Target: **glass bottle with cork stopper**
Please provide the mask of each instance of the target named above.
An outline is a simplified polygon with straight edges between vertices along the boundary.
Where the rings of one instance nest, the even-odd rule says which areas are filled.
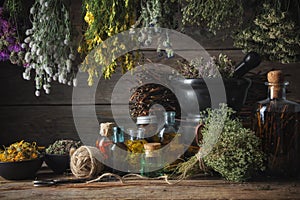
[[[161,153],[159,149],[161,148],[161,144],[159,143],[145,143],[144,146],[145,152],[142,158],[141,159],[141,175],[149,177],[157,177],[163,175],[163,171],[164,163],[162,159]]]
[[[281,70],[277,70],[273,71],[270,71],[267,76],[268,81],[266,84],[268,87],[268,98],[258,102],[253,123],[253,127],[256,134],[262,140],[262,150],[264,151],[266,158],[266,173],[272,176],[299,176],[300,158],[300,124],[299,119],[300,109],[300,105],[294,102],[286,100],[286,87],[289,83],[284,80],[284,76]]]
[[[112,122],[107,122],[105,123],[101,123],[100,126],[99,136],[97,138],[96,142],[96,146],[100,151],[103,158],[101,159],[106,160],[110,157],[110,149],[112,144],[113,144],[112,140],[113,132],[113,128],[115,124]]]

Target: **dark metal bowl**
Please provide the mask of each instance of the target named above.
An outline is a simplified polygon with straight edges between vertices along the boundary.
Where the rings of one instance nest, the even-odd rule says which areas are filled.
[[[28,160],[24,161],[8,162],[0,162],[0,176],[1,176],[6,179],[11,180],[12,180],[33,179],[38,170],[40,169],[43,162],[43,157],[41,156],[36,159]]]
[[[199,78],[200,79],[188,79],[172,80],[172,83],[175,88],[176,95],[179,100],[185,104],[189,105],[193,102],[195,102],[191,100],[197,100],[200,111],[212,106],[211,105],[211,98],[214,98],[215,102],[223,103],[227,103],[229,107],[230,107],[237,111],[241,109],[245,102],[247,96],[248,90],[251,85],[251,80],[244,78],[233,78],[221,80],[217,79],[209,79],[205,81]],[[226,102],[223,101],[222,96],[217,92],[225,89],[226,95]],[[195,112],[194,107],[190,106],[193,110],[182,111],[184,116],[190,113],[198,113],[198,111]],[[207,85],[211,85],[210,86],[213,91],[214,89],[212,97],[209,91]],[[219,84],[223,82],[223,86]]]
[[[61,174],[65,172],[66,170],[70,168],[70,156],[68,155],[64,155],[50,154],[46,154],[45,157],[45,162],[52,171],[57,174]]]

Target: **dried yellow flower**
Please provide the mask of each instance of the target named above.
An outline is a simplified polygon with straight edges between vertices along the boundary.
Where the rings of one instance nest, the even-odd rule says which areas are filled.
[[[1,151],[0,152],[0,162],[14,162],[27,160],[36,159],[38,156],[39,155],[38,148],[35,142],[31,143],[25,142],[22,140],[22,141],[12,144],[8,147]]]

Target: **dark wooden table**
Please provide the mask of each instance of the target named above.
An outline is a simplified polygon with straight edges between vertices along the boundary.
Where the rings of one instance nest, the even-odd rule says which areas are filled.
[[[114,181],[103,181],[91,183],[73,183],[44,187],[35,187],[32,180],[14,181],[9,181],[4,179],[0,179],[0,199],[10,200],[11,199],[44,199],[48,200],[53,199],[127,199],[300,199],[300,180],[285,180],[265,179],[242,183],[237,183],[229,182],[217,177],[196,177],[192,179],[182,181],[176,184],[169,184],[162,180],[144,180],[137,178],[131,178],[122,183],[118,180]],[[37,175],[37,179],[54,178],[74,178],[71,174],[59,175],[54,175],[49,170],[41,169]],[[171,183],[176,182],[172,179]]]

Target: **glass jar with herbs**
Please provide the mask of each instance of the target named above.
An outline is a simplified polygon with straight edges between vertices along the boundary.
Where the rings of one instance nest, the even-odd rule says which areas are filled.
[[[262,144],[262,149],[265,153],[267,172],[269,175],[276,176],[299,176],[300,160],[300,124],[299,120],[300,112],[300,105],[286,99],[286,87],[289,83],[284,80],[284,76],[281,70],[276,70],[268,73],[267,77],[269,81],[265,84],[268,86],[268,98],[258,102],[253,123],[253,127],[257,136],[261,138]]]
[[[141,168],[140,164],[141,157],[144,152],[144,144],[148,143],[145,139],[145,129],[143,128],[138,128],[137,130],[131,129],[133,130],[129,131],[131,136],[130,139],[126,140],[125,143],[128,153],[126,159],[127,159],[128,167],[128,172],[139,173]]]

